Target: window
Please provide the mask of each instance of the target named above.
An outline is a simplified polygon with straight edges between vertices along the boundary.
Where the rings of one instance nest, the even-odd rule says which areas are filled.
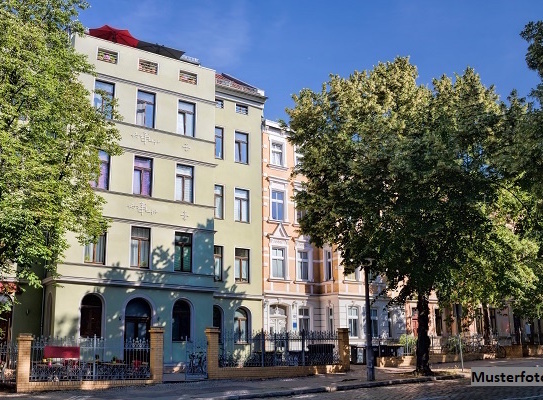
[[[271,147],[271,164],[278,166],[283,166],[284,164],[283,149],[283,144],[279,143],[272,142]]]
[[[191,272],[192,252],[192,235],[187,233],[178,233],[178,231],[175,235],[175,244],[174,267],[174,271],[187,272]]]
[[[358,329],[358,308],[354,306],[349,306],[348,309],[348,320],[349,336],[352,337],[357,337],[359,336]]]
[[[349,273],[345,273],[345,270],[344,273],[344,279],[346,280],[355,281],[359,281],[360,279],[360,270],[359,268],[355,268],[355,269],[353,272]]]
[[[214,189],[214,193],[215,215],[214,213],[215,218],[219,219],[223,219],[224,215],[224,190],[223,186],[219,185],[215,185]]]
[[[239,163],[248,164],[248,135],[244,133],[236,132],[235,135],[235,162]]]
[[[197,75],[192,73],[187,72],[180,70],[179,75],[179,81],[195,85],[197,84]]]
[[[334,330],[334,318],[333,307],[329,307],[328,310],[328,330],[329,332],[333,332]]]
[[[332,252],[327,250],[325,252],[325,280],[331,280],[333,279],[332,262]]]
[[[104,151],[100,150],[98,154],[100,161],[100,175],[97,181],[91,182],[91,187],[98,188],[107,190],[109,186],[109,166],[110,158],[108,154]]]
[[[97,238],[96,243],[92,242],[85,245],[85,249],[84,260],[87,263],[105,264],[106,237],[107,235],[103,234]]]
[[[215,127],[215,158],[219,159],[223,159],[224,158],[223,151],[223,128]]]
[[[132,267],[145,268],[149,268],[150,242],[150,229],[141,227],[132,227],[131,234],[131,249],[130,264]]]
[[[286,266],[285,253],[285,248],[272,248],[271,255],[271,262],[272,266],[271,271],[271,277],[275,278],[286,279],[285,271],[286,272],[285,264]]]
[[[271,190],[271,216],[273,220],[282,221],[284,220],[284,201],[285,193],[281,191],[275,190]]]
[[[155,110],[155,94],[142,91],[138,90],[137,97],[136,124],[142,126],[150,128],[154,128]]]
[[[193,167],[180,164],[177,164],[176,171],[176,181],[175,196],[175,200],[180,201],[188,202],[193,203]]]
[[[195,104],[179,101],[178,106],[178,110],[177,133],[179,134],[194,137],[195,113]]]
[[[369,311],[371,311],[371,329],[372,337],[379,337],[378,324],[378,310],[374,308],[373,308]]]
[[[236,338],[236,342],[247,342],[248,336],[249,325],[248,324],[248,312],[243,309],[239,308],[235,311],[234,322],[234,329]]]
[[[239,104],[236,104],[236,113],[242,114],[244,115],[248,115],[248,106]]]
[[[95,81],[94,98],[94,107],[100,111],[107,119],[112,119],[112,114],[113,109],[111,103],[114,97],[114,93],[115,85],[112,83],[97,80]]]
[[[249,190],[239,189],[235,188],[235,221],[244,222],[249,222]]]
[[[294,162],[295,166],[298,166],[301,162],[303,160],[303,156],[298,152],[296,147],[295,146],[294,158]]]
[[[214,246],[214,273],[215,281],[222,281],[223,269],[223,247],[221,246]]]
[[[303,280],[309,280],[309,267],[308,252],[306,251],[297,251],[297,263],[298,279]]]
[[[151,196],[152,176],[152,160],[150,159],[136,156],[134,163],[133,189],[133,193],[136,194],[146,196]]]
[[[191,334],[191,315],[190,306],[185,300],[179,300],[175,302],[172,313],[172,341],[186,341],[190,340]]]
[[[235,248],[235,281],[240,282],[248,282],[249,274],[249,250],[245,249]]]
[[[441,311],[439,308],[435,308],[435,331],[437,336],[441,336],[442,334],[442,322],[443,324],[442,318]]]
[[[223,330],[223,315],[222,311],[220,307],[214,304],[213,309],[213,327],[217,328],[220,330],[219,339],[219,343],[223,342],[222,328]]]
[[[306,215],[307,211],[305,209],[301,209],[297,207],[296,210],[296,223],[300,223],[301,219]]]
[[[138,70],[144,72],[157,75],[158,71],[158,65],[157,63],[141,59],[140,58],[138,65]]]
[[[98,60],[114,64],[117,64],[118,57],[118,53],[108,50],[99,48],[98,51],[97,56],[97,60]]]
[[[215,100],[216,102],[216,108],[224,109],[224,101],[221,99],[217,99]]]
[[[95,336],[99,338],[102,336],[101,325],[102,327],[102,301],[100,297],[94,294],[86,294],[81,301],[81,308],[80,333],[80,337],[93,337]]]
[[[299,330],[302,331],[306,331],[306,332],[310,330],[310,320],[309,309],[307,308],[299,308],[298,312]]]

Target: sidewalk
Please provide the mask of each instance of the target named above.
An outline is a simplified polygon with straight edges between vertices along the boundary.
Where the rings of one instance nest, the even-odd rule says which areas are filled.
[[[469,385],[470,368],[474,366],[543,366],[543,358],[530,358],[470,361],[464,363],[464,371],[461,371],[459,363],[432,364],[432,371],[443,373],[436,377],[413,377],[412,372],[415,367],[381,368],[375,368],[376,381],[368,382],[366,378],[366,367],[362,365],[351,365],[351,371],[345,373],[335,374],[317,375],[297,378],[278,379],[242,380],[212,380],[190,381],[152,385],[141,387],[133,386],[92,391],[68,391],[44,392],[37,394],[21,394],[0,392],[0,398],[8,399],[71,400],[75,399],[110,400],[126,399],[137,400],[144,399],[165,400],[208,399],[229,400],[263,398],[282,397],[305,394],[352,390],[362,388],[425,382],[436,380],[459,379]]]

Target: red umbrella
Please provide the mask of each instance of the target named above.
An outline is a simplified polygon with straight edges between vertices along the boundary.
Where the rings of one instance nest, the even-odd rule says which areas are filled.
[[[139,40],[133,37],[128,30],[124,29],[118,29],[111,27],[107,25],[102,26],[102,27],[89,30],[89,34],[95,37],[100,38],[111,41],[117,43],[127,45],[132,47],[136,47],[139,41]]]

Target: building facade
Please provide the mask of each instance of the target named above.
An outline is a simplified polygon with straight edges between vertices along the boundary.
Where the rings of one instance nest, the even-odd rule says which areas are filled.
[[[332,246],[317,248],[312,245],[310,237],[299,234],[299,221],[304,211],[298,209],[292,198],[296,191],[302,188],[303,176],[292,176],[293,167],[302,159],[288,139],[288,133],[276,122],[265,120],[263,125],[262,142],[262,163],[263,227],[262,252],[264,308],[264,328],[272,331],[297,330],[333,331],[339,328],[349,328],[351,344],[364,344],[366,320],[363,274],[358,270],[350,274],[345,274],[340,255]],[[371,313],[369,320],[374,338],[398,338],[405,330],[405,316],[402,307],[389,306],[390,297],[386,294],[386,283],[378,276],[370,283]]]

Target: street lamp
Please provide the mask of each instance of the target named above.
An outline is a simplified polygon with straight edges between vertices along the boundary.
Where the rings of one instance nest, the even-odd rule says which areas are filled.
[[[364,269],[365,298],[366,327],[366,351],[367,381],[375,381],[375,375],[374,356],[372,342],[372,333],[370,320],[371,316],[371,312],[369,292],[369,270],[373,262],[373,258],[365,258],[368,263],[360,267]]]

